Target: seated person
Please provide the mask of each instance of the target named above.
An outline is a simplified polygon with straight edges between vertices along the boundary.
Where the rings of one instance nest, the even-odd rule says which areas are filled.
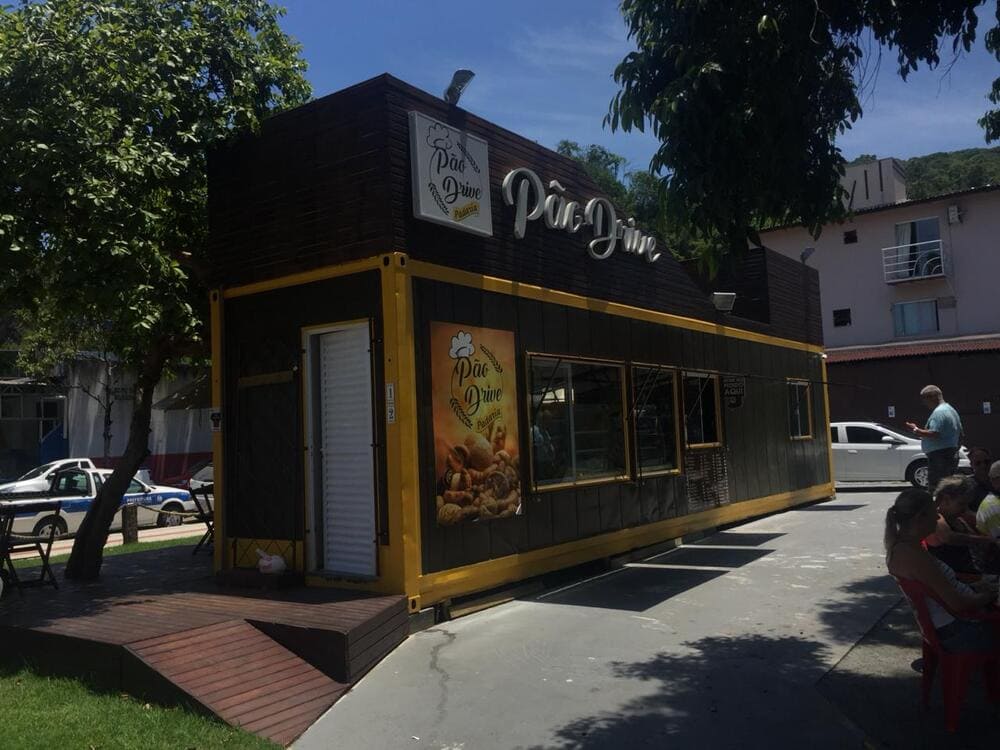
[[[944,562],[956,572],[971,574],[997,571],[986,568],[997,568],[996,553],[989,548],[997,548],[997,544],[977,531],[975,517],[968,509],[968,488],[965,477],[953,476],[942,479],[938,484],[934,497],[938,514],[936,530],[924,540],[931,555]]]
[[[969,459],[973,472],[970,484],[970,490],[969,507],[972,512],[978,511],[979,506],[984,498],[993,491],[989,478],[989,469],[993,461],[989,449],[982,447],[974,447],[969,450]]]
[[[992,492],[984,497],[976,513],[976,525],[979,531],[989,536],[995,540],[1000,538],[1000,461],[993,463],[989,469],[988,475],[992,488]]]
[[[922,489],[912,488],[902,492],[887,512],[884,537],[887,567],[893,576],[918,582],[929,588],[946,606],[948,611],[931,598],[927,599],[928,610],[942,646],[951,652],[1000,651],[1000,645],[993,621],[956,618],[948,610],[960,615],[982,613],[996,601],[996,590],[977,591],[956,579],[955,573],[948,565],[935,558],[922,546],[921,541],[936,530],[937,514],[931,495]]]

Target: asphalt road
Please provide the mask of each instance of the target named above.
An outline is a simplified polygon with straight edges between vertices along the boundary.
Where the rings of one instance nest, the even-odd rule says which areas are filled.
[[[532,599],[516,601],[417,633],[382,662],[297,741],[296,749],[409,748],[413,749],[705,747],[710,748],[861,748],[864,732],[816,688],[818,684],[901,599],[897,587],[885,573],[881,541],[884,513],[895,493],[851,491],[830,502],[761,519],[676,550]]]

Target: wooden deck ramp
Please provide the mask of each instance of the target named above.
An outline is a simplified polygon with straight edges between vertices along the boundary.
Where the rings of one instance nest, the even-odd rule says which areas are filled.
[[[327,588],[300,588],[272,591],[220,588],[211,578],[206,559],[192,557],[188,546],[107,558],[99,582],[82,584],[65,581],[57,565],[60,589],[36,589],[4,597],[0,605],[0,661],[21,663],[43,672],[83,678],[101,688],[122,691],[152,702],[187,705],[282,744],[289,744],[373,666],[402,642],[410,631],[406,598]]]
[[[327,710],[350,687],[329,677],[242,619],[217,624],[132,643],[125,648],[143,664],[159,674],[182,691],[189,701],[229,723],[284,745],[289,744]]]

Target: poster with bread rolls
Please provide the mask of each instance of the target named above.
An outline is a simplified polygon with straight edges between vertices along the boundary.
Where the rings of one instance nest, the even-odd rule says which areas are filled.
[[[522,513],[518,445],[518,401],[516,381],[514,332],[449,323],[432,322],[430,344],[436,491],[436,517],[439,525],[446,526],[508,518]]]

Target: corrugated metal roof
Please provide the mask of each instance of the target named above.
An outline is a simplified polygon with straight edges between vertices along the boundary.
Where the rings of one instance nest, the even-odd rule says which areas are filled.
[[[1000,335],[988,335],[932,340],[914,341],[905,343],[832,349],[826,351],[828,364],[858,361],[929,355],[934,354],[1000,350]]]

